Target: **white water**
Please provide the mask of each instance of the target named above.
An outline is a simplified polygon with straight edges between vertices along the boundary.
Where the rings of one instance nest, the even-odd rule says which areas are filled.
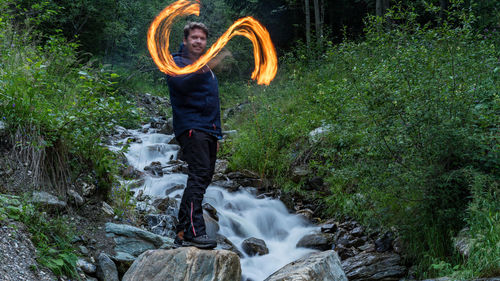
[[[216,208],[219,218],[220,234],[225,236],[245,255],[241,260],[243,280],[261,281],[285,265],[315,250],[294,247],[304,235],[314,232],[315,228],[300,217],[289,213],[281,201],[269,198],[257,199],[253,189],[245,189],[231,193],[220,187],[210,185],[206,192],[204,201],[209,203]],[[152,162],[157,161],[166,166],[169,161],[176,159],[179,146],[167,144],[174,136],[154,133],[154,129],[149,129],[150,133],[143,133],[138,130],[127,131],[137,139],[141,139],[143,143],[131,143],[129,150],[126,154],[129,164],[141,171]],[[176,173],[166,174],[162,177],[154,177],[146,174],[144,185],[137,190],[142,189],[145,194],[157,197],[165,197],[165,191],[174,186],[181,184],[186,185],[187,175]],[[242,242],[249,237],[253,237],[264,240],[269,250],[267,255],[250,257],[245,254],[241,246]],[[171,197],[181,197],[183,190],[178,190],[168,195]],[[122,139],[117,144],[124,144],[127,139]]]

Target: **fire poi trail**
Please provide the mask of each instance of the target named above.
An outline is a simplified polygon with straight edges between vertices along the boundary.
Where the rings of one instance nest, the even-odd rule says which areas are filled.
[[[259,84],[263,84],[268,85],[275,77],[277,70],[277,58],[275,49],[267,29],[252,17],[246,17],[238,20],[213,44],[209,50],[194,63],[183,68],[178,67],[174,61],[169,51],[169,40],[171,27],[176,17],[181,16],[195,15],[199,16],[200,10],[200,4],[199,0],[195,2],[184,0],[179,0],[166,7],[155,19],[150,26],[147,37],[147,42],[149,51],[153,59],[160,70],[165,73],[173,76],[187,74],[195,72],[200,69],[216,56],[229,41],[233,37],[238,35],[247,37],[253,44],[255,67],[251,77]]]

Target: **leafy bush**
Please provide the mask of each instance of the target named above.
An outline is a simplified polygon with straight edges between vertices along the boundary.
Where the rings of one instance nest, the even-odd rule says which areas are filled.
[[[268,88],[253,87],[250,91],[253,103],[242,117],[228,122],[239,127],[239,136],[234,140],[232,161],[235,168],[250,168],[275,179],[283,187],[301,188],[289,180],[292,166],[306,164],[317,175],[324,177],[332,194],[323,198],[327,205],[326,215],[349,214],[371,225],[395,226],[405,240],[409,257],[418,263],[422,277],[445,274],[445,269],[475,268],[473,276],[488,276],[494,274],[499,255],[494,249],[500,234],[491,231],[480,245],[487,248],[477,252],[478,258],[469,259],[466,267],[455,266],[461,260],[453,253],[452,238],[467,223],[475,236],[499,220],[489,212],[498,209],[500,203],[491,196],[482,196],[471,187],[479,185],[486,194],[494,194],[498,187],[500,160],[498,125],[500,121],[500,75],[499,49],[494,38],[488,39],[470,29],[474,17],[458,8],[460,2],[451,8],[450,22],[434,28],[418,23],[415,12],[394,9],[383,18],[373,17],[366,19],[366,38],[361,42],[347,42],[330,48],[324,57],[306,61],[291,55],[284,57],[281,77]],[[328,130],[317,143],[309,140],[308,132],[321,126]],[[480,177],[489,185],[481,185],[476,181]]]

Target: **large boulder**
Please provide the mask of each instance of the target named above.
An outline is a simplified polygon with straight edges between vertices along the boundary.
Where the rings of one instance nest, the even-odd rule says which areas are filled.
[[[56,210],[61,210],[65,209],[67,205],[65,201],[60,200],[55,196],[49,193],[45,192],[38,192],[38,191],[33,193],[32,197],[31,202],[42,207],[46,209],[55,211]]]
[[[342,261],[342,267],[350,281],[359,280],[382,280],[393,279],[397,280],[405,275],[407,270],[405,266],[402,265],[401,257],[395,253],[389,253],[365,252]]]
[[[333,234],[329,234],[317,233],[315,234],[311,234],[307,235],[300,239],[298,243],[297,242],[296,247],[299,247],[315,249],[322,251],[328,250],[332,249],[333,238]]]
[[[265,255],[269,253],[269,250],[264,240],[252,237],[251,238],[245,239],[242,243],[242,247],[245,252],[246,253],[251,256],[260,255]]]
[[[97,275],[100,280],[107,281],[119,281],[118,272],[115,264],[108,255],[104,254],[106,253],[101,253],[98,258],[99,267],[97,269]]]
[[[347,281],[346,275],[342,269],[339,258],[334,250],[314,253],[298,260],[290,263],[268,277],[264,281]]]
[[[192,247],[187,247],[170,250],[151,250],[144,253],[135,261],[123,277],[122,281],[141,281],[145,280],[152,281],[175,281],[179,280],[190,281],[210,281],[214,280],[221,281],[230,281],[241,280],[241,270],[239,257],[234,252],[223,250],[202,250]]]

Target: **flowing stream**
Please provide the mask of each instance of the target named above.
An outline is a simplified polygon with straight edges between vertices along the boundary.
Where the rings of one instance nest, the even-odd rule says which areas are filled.
[[[243,280],[261,281],[285,265],[315,250],[294,247],[304,235],[314,232],[316,228],[297,215],[290,214],[282,202],[271,198],[258,199],[254,188],[242,188],[237,192],[230,192],[218,186],[210,185],[206,192],[204,201],[216,208],[219,219],[219,233],[227,237],[244,255],[241,261]],[[162,167],[168,167],[169,162],[176,159],[179,145],[168,144],[175,136],[160,134],[148,124],[144,126],[142,130],[128,130],[127,132],[132,135],[118,142],[124,144],[128,138],[133,137],[136,141],[131,144],[126,155],[128,162],[138,170],[144,172],[144,168],[154,162],[160,162]],[[135,191],[142,189],[145,195],[164,198],[167,190],[174,189],[168,196],[175,198],[179,201],[183,191],[182,189],[175,190],[175,186],[186,185],[187,175],[179,173],[170,173],[165,169],[166,173],[161,177],[145,174],[144,184]],[[269,254],[261,256],[249,256],[242,250],[242,242],[249,237],[258,238],[264,240],[269,250]]]

